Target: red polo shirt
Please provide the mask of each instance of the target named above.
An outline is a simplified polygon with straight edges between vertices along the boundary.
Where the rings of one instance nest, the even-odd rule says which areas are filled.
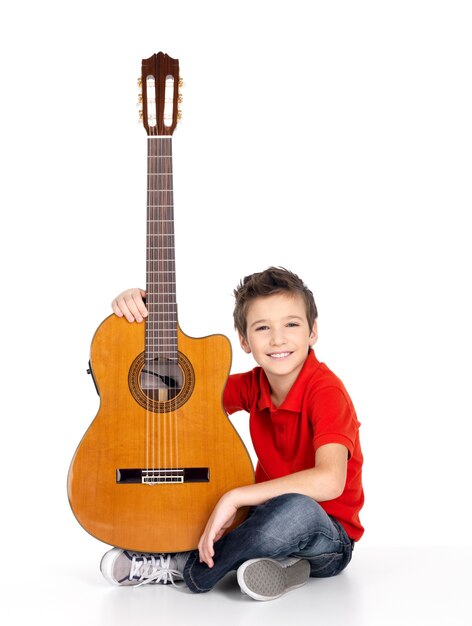
[[[350,538],[358,542],[364,531],[359,519],[359,513],[364,501],[362,482],[362,465],[363,459],[359,439],[359,423],[352,403],[341,381],[325,365],[318,360],[311,349],[301,371],[284,401],[279,407],[275,407],[271,399],[269,384],[263,368],[257,367],[248,373],[230,375],[224,393],[224,407],[229,414],[245,409],[250,415],[250,429],[252,441],[258,458],[256,470],[256,483],[315,467],[315,451],[324,444],[340,443],[348,449],[349,455],[346,484],[343,494],[336,499],[320,503],[324,510],[342,524]]]

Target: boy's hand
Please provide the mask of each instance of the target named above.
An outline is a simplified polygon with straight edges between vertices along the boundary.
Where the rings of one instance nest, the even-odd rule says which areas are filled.
[[[112,305],[113,312],[119,317],[125,317],[130,322],[136,321],[141,323],[148,314],[148,312],[143,300],[147,294],[144,290],[137,288],[131,288],[121,293],[113,300]]]
[[[224,533],[233,523],[238,510],[232,499],[231,492],[227,492],[219,501],[215,507],[208,521],[204,531],[200,539],[198,546],[200,562],[205,562],[211,569],[214,565],[213,557],[215,553],[214,548],[214,543],[220,539]]]

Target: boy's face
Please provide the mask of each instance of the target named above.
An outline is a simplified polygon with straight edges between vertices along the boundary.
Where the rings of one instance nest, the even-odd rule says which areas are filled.
[[[265,371],[269,379],[278,380],[282,377],[286,379],[284,382],[294,383],[306,359],[309,348],[315,344],[317,339],[317,332],[316,321],[312,329],[308,326],[305,304],[300,294],[281,293],[257,298],[248,306],[246,338],[239,336],[242,348],[248,353],[252,353],[256,361]]]

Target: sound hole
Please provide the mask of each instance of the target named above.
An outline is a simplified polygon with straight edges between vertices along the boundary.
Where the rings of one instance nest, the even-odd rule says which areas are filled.
[[[140,386],[146,396],[152,400],[164,402],[172,400],[181,392],[184,382],[184,376],[179,364],[164,357],[158,357],[145,363],[141,372],[140,379]]]
[[[195,383],[195,375],[190,360],[180,351],[178,363],[161,357],[145,363],[144,358],[144,353],[139,354],[133,362],[129,370],[128,383],[132,395],[139,404],[147,410],[155,412],[163,412],[174,411],[184,404],[190,397],[193,391]]]

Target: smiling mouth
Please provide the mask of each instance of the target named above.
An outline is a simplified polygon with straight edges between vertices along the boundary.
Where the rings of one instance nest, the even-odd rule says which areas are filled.
[[[291,355],[293,353],[289,352],[280,352],[278,353],[270,353],[267,355],[271,358],[276,359],[283,359]]]

